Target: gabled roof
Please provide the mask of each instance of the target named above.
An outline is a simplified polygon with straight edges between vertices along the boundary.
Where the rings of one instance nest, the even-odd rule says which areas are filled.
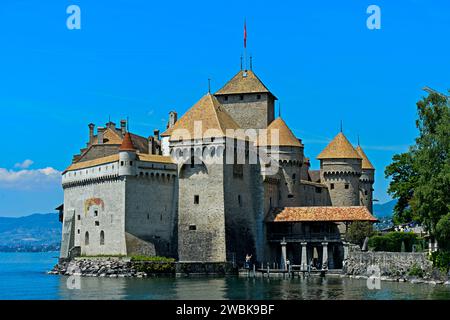
[[[343,158],[348,159],[361,159],[361,157],[354,148],[342,132],[340,132],[326,147],[317,157],[317,159],[341,159]]]
[[[362,169],[370,169],[374,170],[375,169],[374,167],[369,160],[367,156],[364,152],[362,148],[358,145],[356,148],[356,150],[362,159]]]
[[[107,140],[106,144],[121,144],[122,142],[122,137],[114,130],[110,128],[106,128],[106,129],[103,134],[103,138]]]
[[[78,162],[71,165],[62,173],[64,173],[68,171],[77,170],[87,168],[94,167],[98,165],[116,162],[120,159],[118,154],[114,154],[109,156],[97,158],[92,160],[82,161],[84,162]]]
[[[217,95],[233,94],[256,93],[271,93],[268,89],[256,75],[252,70],[241,70],[229,81],[219,90],[214,94]]]
[[[313,207],[294,207],[274,208],[265,220],[268,222],[306,222],[323,221],[336,222],[359,221],[367,221],[374,222],[378,221],[368,210],[366,206],[358,206],[338,207],[324,206],[322,207],[317,206]]]
[[[161,135],[166,136],[170,136],[170,140],[196,139],[226,136],[226,129],[239,129],[238,125],[222,107],[216,97],[215,97],[209,93],[204,96],[192,107],[170,128]],[[194,132],[194,125],[201,125],[201,131],[197,132]],[[195,135],[201,133],[202,137],[195,137]],[[185,133],[189,133],[189,137],[182,135]]]
[[[267,129],[267,137],[260,137],[258,145],[263,146],[271,145],[284,146],[303,147],[300,141],[295,136],[285,122],[281,117],[279,117],[271,122]],[[272,141],[272,133],[275,138],[278,133],[278,141]]]

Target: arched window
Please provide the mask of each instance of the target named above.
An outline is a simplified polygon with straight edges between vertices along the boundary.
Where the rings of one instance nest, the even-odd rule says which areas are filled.
[[[89,245],[89,234],[87,231],[85,234],[85,245]]]
[[[103,229],[100,233],[100,245],[104,245],[105,243],[105,237]]]

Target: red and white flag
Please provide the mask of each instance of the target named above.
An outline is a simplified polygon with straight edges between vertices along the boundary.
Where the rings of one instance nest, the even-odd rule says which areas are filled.
[[[246,48],[247,38],[246,22],[244,19],[244,48]]]

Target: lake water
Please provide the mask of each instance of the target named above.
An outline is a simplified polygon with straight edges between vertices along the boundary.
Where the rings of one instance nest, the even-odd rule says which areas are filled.
[[[314,299],[361,299],[368,300],[391,299],[450,299],[450,286],[401,283],[381,282],[381,290],[368,290],[365,280],[360,280],[328,276],[324,278],[316,277],[310,277],[306,279],[278,279],[234,277],[196,277],[131,279],[121,278],[98,278],[80,277],[80,289],[68,290],[67,281],[68,277],[45,274],[57,261],[58,252],[47,253],[0,253],[0,299],[4,300],[15,299],[123,299],[157,299],[161,300],[182,299],[250,299],[291,299],[295,300]]]

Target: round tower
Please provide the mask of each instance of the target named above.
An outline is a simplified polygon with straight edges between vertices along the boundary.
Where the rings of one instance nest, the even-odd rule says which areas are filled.
[[[375,169],[369,160],[362,148],[358,144],[356,150],[362,159],[362,171],[360,179],[360,205],[366,206],[371,213],[373,213],[373,191],[374,177]]]
[[[362,166],[362,159],[341,131],[316,158],[320,160],[320,170],[321,182],[327,184],[331,200],[332,206],[360,206],[360,194],[359,189]]]
[[[281,117],[279,117],[270,123],[267,129],[267,135],[264,142],[260,139],[258,146],[265,147],[269,156],[278,162],[279,167],[278,174],[280,180],[279,185],[279,197],[278,202],[280,206],[300,206],[299,187],[301,177],[304,153],[303,155],[304,146],[301,142],[292,132]]]
[[[128,131],[125,135],[121,145],[119,149],[119,176],[134,176],[136,173],[136,150],[133,145],[130,133]]]

